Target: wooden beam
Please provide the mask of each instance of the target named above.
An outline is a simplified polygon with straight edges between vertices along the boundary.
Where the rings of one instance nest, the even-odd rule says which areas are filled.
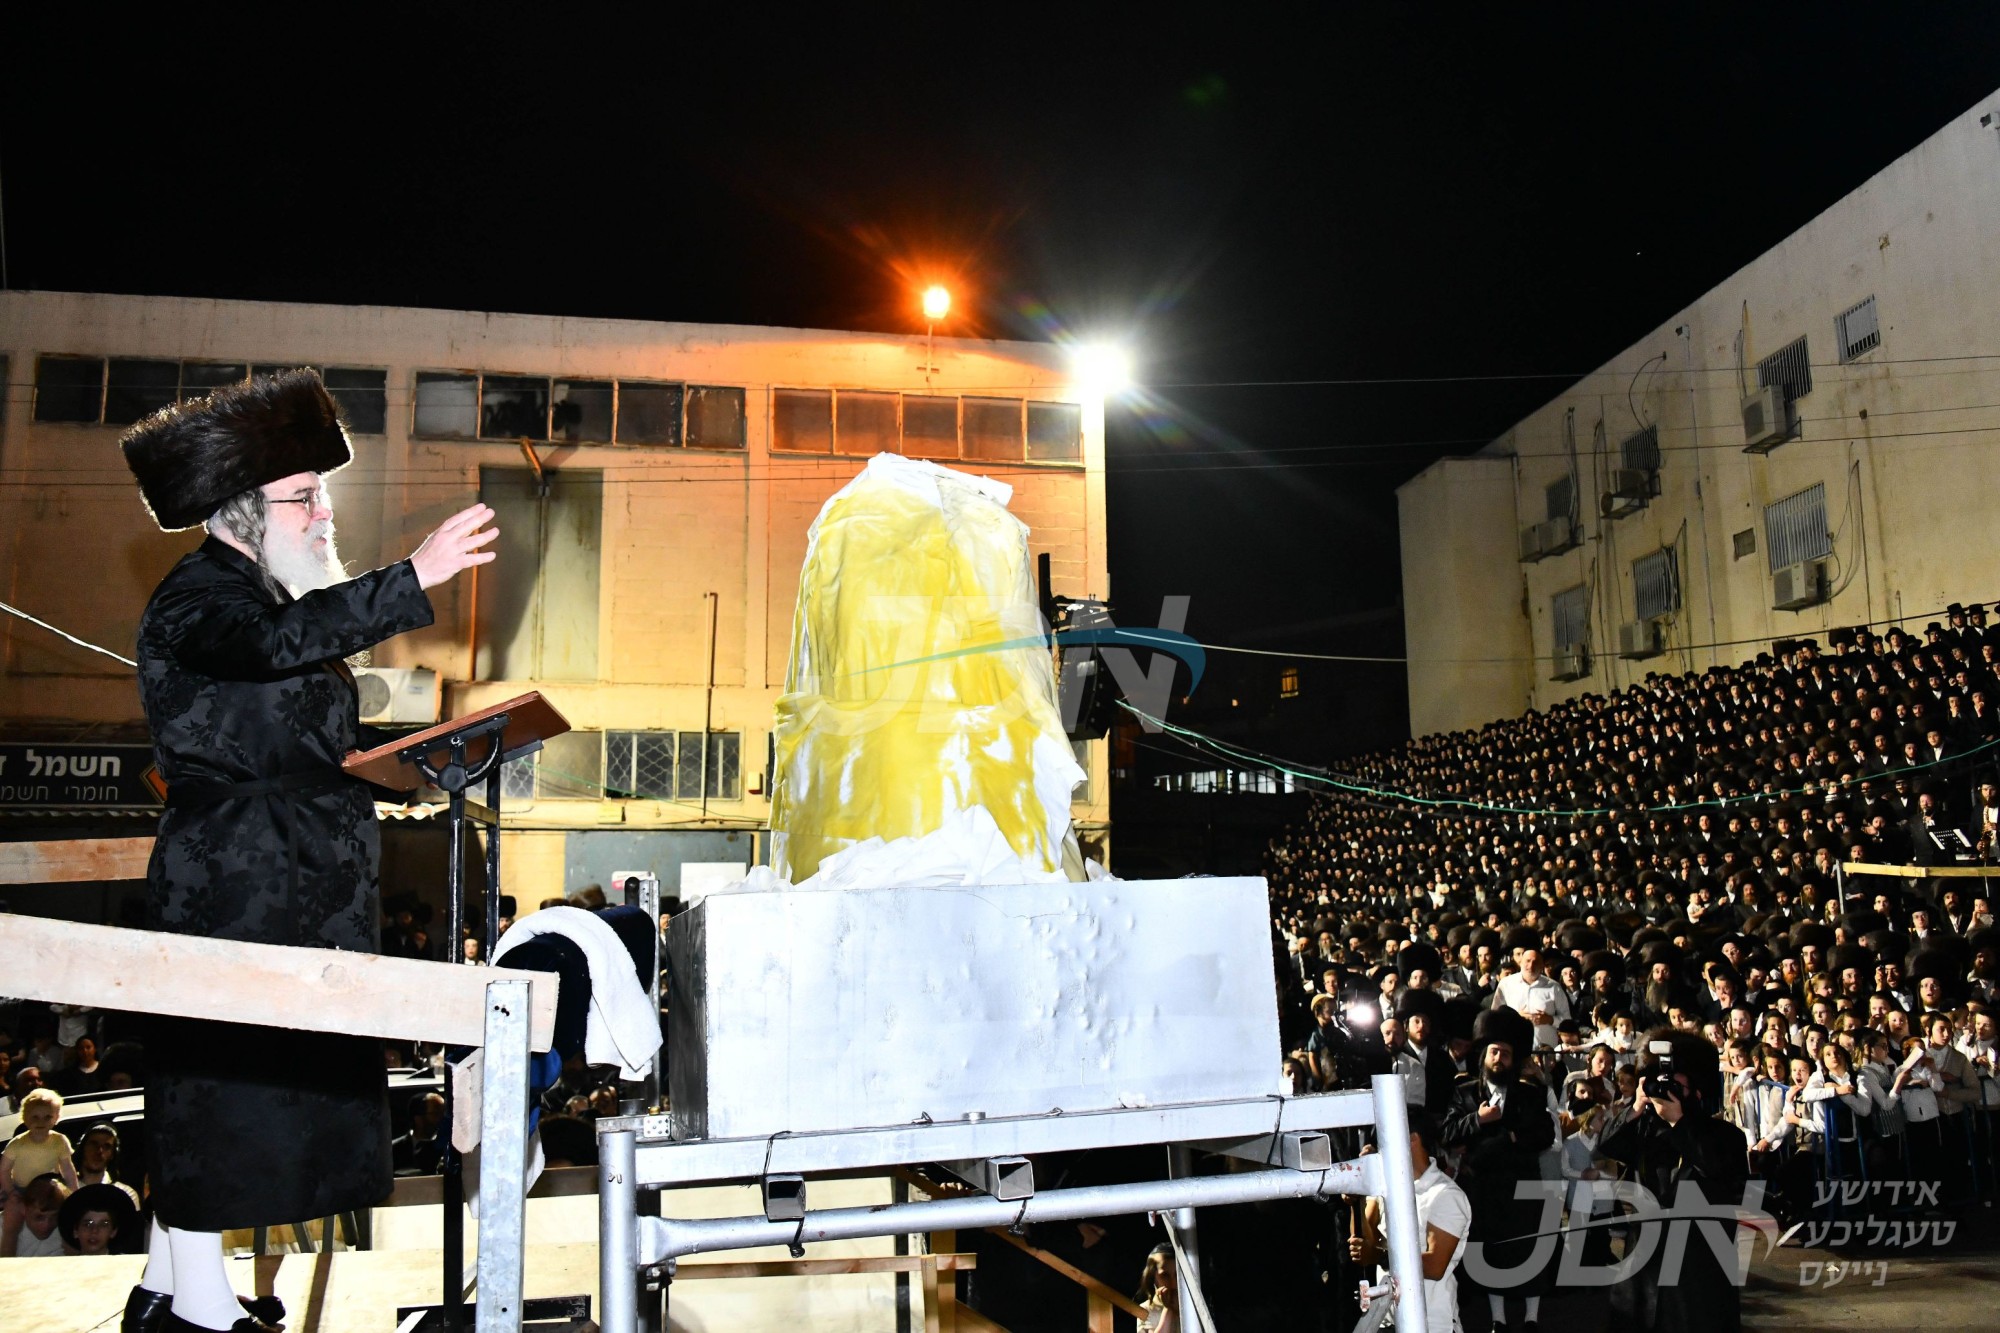
[[[486,982],[496,974],[493,969],[341,951],[227,941],[0,914],[0,958],[6,958],[6,988],[16,998],[288,1028],[476,1046],[485,1044]],[[551,973],[505,972],[531,979],[531,1045],[535,1051],[551,1050],[558,978]]]
[[[969,1254],[857,1256],[844,1258],[795,1260],[695,1262],[681,1261],[675,1266],[675,1279],[828,1276],[881,1273],[920,1272],[932,1267],[941,1272],[971,1271],[977,1267],[977,1256]]]
[[[1943,865],[1929,867],[1888,865],[1848,862],[1842,864],[1842,869],[1849,874],[1886,876],[1915,880],[1930,878],[2000,878],[2000,866]]]
[[[1143,1318],[1146,1312],[1127,1295],[1107,1285],[1089,1274],[1049,1252],[1038,1248],[1015,1236],[1004,1227],[987,1228],[988,1233],[1012,1245],[1083,1287],[1090,1296],[1107,1302],[1114,1307],[1138,1318]]]
[[[0,885],[17,885],[95,881],[145,880],[155,838],[149,837],[109,839],[82,839],[0,843]]]

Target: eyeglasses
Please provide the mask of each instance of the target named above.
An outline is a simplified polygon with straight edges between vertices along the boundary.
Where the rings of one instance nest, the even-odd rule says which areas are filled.
[[[267,498],[267,504],[294,504],[303,505],[309,508],[328,508],[330,503],[326,492],[322,488],[307,495],[282,498]]]

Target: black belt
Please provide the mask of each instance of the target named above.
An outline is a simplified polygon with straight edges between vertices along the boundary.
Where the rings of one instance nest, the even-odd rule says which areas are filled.
[[[287,877],[286,912],[287,943],[298,944],[297,903],[299,886],[298,821],[292,808],[300,798],[343,787],[358,781],[338,768],[311,770],[234,783],[192,780],[171,783],[165,804],[168,809],[184,811],[209,807],[226,800],[273,795],[283,796],[286,807]]]

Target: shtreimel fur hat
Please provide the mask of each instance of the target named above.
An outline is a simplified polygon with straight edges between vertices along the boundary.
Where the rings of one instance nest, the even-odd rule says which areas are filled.
[[[165,531],[177,531],[205,523],[229,498],[299,472],[332,473],[351,461],[351,447],[334,403],[315,371],[296,370],[224,387],[204,397],[164,408],[129,429],[120,445],[156,523]]]

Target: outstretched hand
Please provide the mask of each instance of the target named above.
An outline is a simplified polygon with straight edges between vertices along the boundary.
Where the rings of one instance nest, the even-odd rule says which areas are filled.
[[[454,514],[429,535],[409,559],[422,587],[428,589],[446,582],[464,569],[487,563],[496,558],[497,552],[477,549],[499,536],[497,528],[481,528],[495,516],[491,507],[481,503]]]

